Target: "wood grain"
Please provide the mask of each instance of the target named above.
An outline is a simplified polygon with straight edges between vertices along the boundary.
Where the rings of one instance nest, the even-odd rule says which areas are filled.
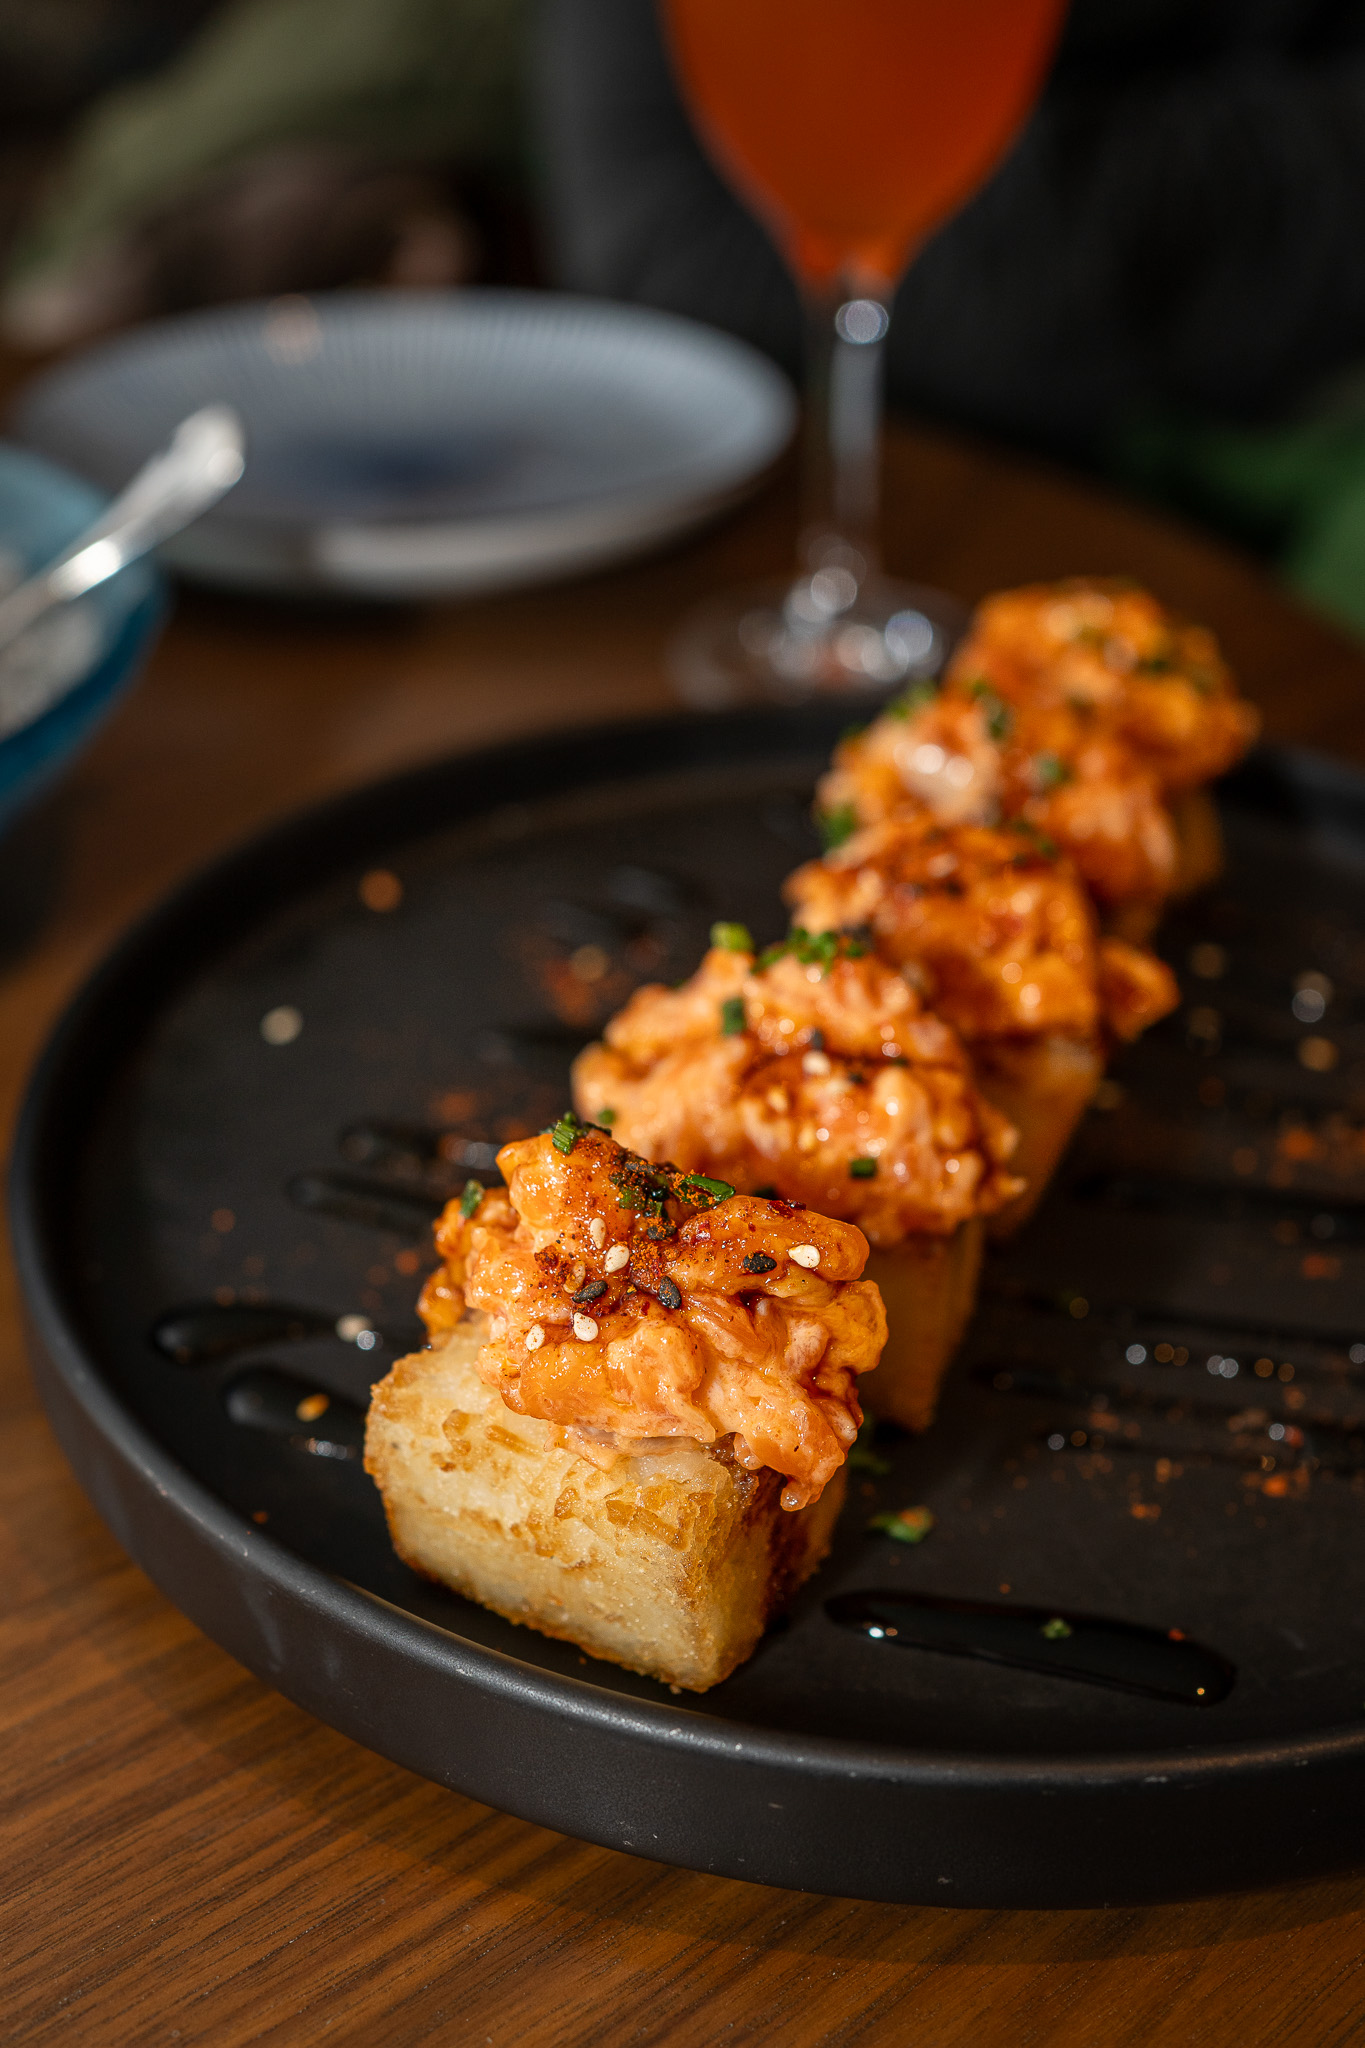
[[[265,1689],[182,1619],[123,1557],[77,1490],[39,1414],[24,1365],[14,1278],[0,1274],[0,1702],[6,1811],[0,2042],[475,2044],[901,2044],[1026,2048],[1033,2044],[1347,2044],[1365,2037],[1365,1876],[1161,1909],[1039,1914],[896,1909],[709,1879],[574,1843],[444,1793],[360,1750]],[[26,1070],[64,1000],[125,922],[191,867],[273,816],[395,766],[498,736],[669,706],[662,649],[685,605],[727,581],[784,566],[794,521],[785,475],[745,514],[664,559],[559,591],[410,613],[309,612],[186,598],[142,685],[49,807],[0,852],[0,1114],[11,1120]],[[960,442],[898,429],[889,446],[891,565],[974,596],[1020,578],[1089,569],[1130,571],[1217,628],[1266,714],[1270,735],[1365,758],[1365,658],[1287,602],[1258,570],[1222,549],[1074,482]]]

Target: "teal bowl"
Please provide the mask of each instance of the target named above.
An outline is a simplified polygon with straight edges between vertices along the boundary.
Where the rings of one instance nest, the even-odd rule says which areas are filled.
[[[79,601],[87,610],[90,645],[82,667],[57,699],[24,724],[0,737],[0,834],[62,774],[136,678],[159,631],[166,607],[165,579],[149,563],[136,563]],[[100,491],[50,462],[0,442],[0,560],[27,573],[53,557],[96,517],[108,499]]]

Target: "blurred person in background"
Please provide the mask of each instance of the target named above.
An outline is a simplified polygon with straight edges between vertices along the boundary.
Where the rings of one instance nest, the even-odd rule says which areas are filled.
[[[1135,482],[1275,554],[1301,592],[1365,634],[1365,42],[1365,0],[1075,0],[1035,116],[996,175],[923,250],[899,290],[887,362],[891,402]],[[795,370],[801,333],[794,287],[769,240],[704,156],[677,94],[652,0],[199,0],[43,0],[76,44],[78,23],[142,22],[142,56],[70,128],[13,240],[1,316],[13,342],[57,346],[126,321],[206,301],[359,282],[447,286],[478,279],[539,281],[676,310],[744,336]],[[25,0],[0,0],[0,58],[26,12]],[[915,80],[905,80],[905,120],[915,120]],[[539,248],[530,229],[532,192],[539,192]]]
[[[1276,551],[1300,591],[1365,633],[1365,0],[1073,0],[1050,77],[1030,124],[995,176],[921,251],[898,291],[887,349],[890,401],[1099,469],[1202,513],[1241,538]],[[536,59],[549,244],[558,282],[689,314],[742,335],[794,369],[801,340],[796,291],[772,244],[704,156],[677,93],[652,0],[547,0]],[[905,79],[905,120],[915,120],[915,79]]]

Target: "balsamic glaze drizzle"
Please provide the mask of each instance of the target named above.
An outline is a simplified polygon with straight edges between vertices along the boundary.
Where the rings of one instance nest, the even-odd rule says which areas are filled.
[[[1211,1707],[1226,1699],[1236,1680],[1236,1668],[1225,1658],[1174,1629],[1161,1630],[1062,1609],[1034,1607],[893,1590],[871,1589],[833,1596],[823,1607],[832,1622],[879,1644],[936,1651],[1103,1686],[1188,1706]]]
[[[313,1455],[341,1461],[357,1461],[363,1446],[365,1413],[357,1404],[277,1366],[263,1364],[239,1374],[222,1389],[223,1404],[230,1419],[238,1425],[288,1439],[293,1447]]]
[[[396,1183],[353,1173],[327,1170],[299,1174],[289,1181],[286,1191],[290,1200],[301,1209],[365,1227],[392,1232],[409,1239],[424,1238],[445,1205],[446,1197],[440,1192],[428,1192],[415,1185]]]
[[[1140,1390],[1121,1385],[1084,1383],[1064,1376],[1017,1365],[1001,1368],[985,1365],[975,1368],[972,1377],[979,1384],[995,1392],[1081,1404],[1094,1411],[1109,1410],[1116,1414],[1160,1414],[1168,1420],[1226,1426],[1231,1411],[1225,1404]],[[1345,1418],[1297,1412],[1284,1425],[1301,1434],[1307,1432],[1361,1443],[1365,1436],[1365,1417]]]
[[[352,1312],[337,1316],[272,1300],[224,1303],[208,1300],[182,1306],[163,1315],[149,1333],[152,1345],[177,1364],[194,1367],[221,1363],[261,1345],[332,1339],[371,1353],[419,1348],[425,1337],[415,1320],[409,1329],[383,1329],[367,1316]]]
[[[164,1314],[153,1327],[150,1338],[155,1347],[178,1364],[197,1365],[219,1362],[260,1344],[303,1341],[337,1334],[335,1321],[318,1312],[275,1302],[222,1304],[210,1301],[180,1307]]]

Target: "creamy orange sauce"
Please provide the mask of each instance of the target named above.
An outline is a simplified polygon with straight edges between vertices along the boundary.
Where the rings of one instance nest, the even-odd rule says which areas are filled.
[[[875,1365],[887,1334],[878,1288],[860,1279],[869,1247],[860,1230],[789,1203],[702,1189],[675,1168],[653,1169],[602,1131],[560,1128],[567,1152],[548,1134],[506,1145],[497,1156],[508,1187],[487,1192],[469,1218],[452,1202],[437,1229],[443,1263],[421,1304],[433,1336],[443,1334],[468,1304],[489,1314],[492,1337],[479,1358],[480,1375],[512,1410],[558,1424],[571,1448],[601,1465],[622,1454],[731,1438],[735,1457],[751,1469],[766,1465],[787,1476],[781,1505],[794,1510],[816,1500],[847,1454],[862,1420],[855,1379]]]
[[[1069,856],[1086,885],[1106,906],[1165,897],[1176,870],[1176,840],[1167,799],[1223,772],[1245,751],[1258,730],[1258,714],[1239,695],[1210,633],[1177,620],[1145,592],[1116,584],[1072,581],[1004,592],[983,603],[937,694],[917,689],[836,750],[834,765],[819,787],[822,808],[867,826],[905,807],[924,808],[941,822],[988,824],[1015,817],[1033,826]]]
[[[608,1026],[602,1043],[585,1049],[574,1069],[575,1098],[582,1115],[613,1120],[613,1130],[636,1152],[719,1176],[745,1191],[769,1187],[826,1214],[856,1222],[873,1244],[892,1245],[911,1233],[951,1234],[961,1223],[999,1208],[1022,1186],[1006,1169],[1017,1138],[1012,1126],[977,1093],[962,1042],[901,975],[873,956],[803,959],[789,952],[763,965],[748,954],[715,948],[683,988],[643,987]]]
[[[947,825],[925,811],[895,815],[857,833],[843,847],[795,871],[783,889],[798,922],[809,930],[866,929],[881,957],[921,982],[927,1002],[971,1044],[988,1037],[1057,1034],[1092,1040],[1104,1031],[1131,1038],[1177,1003],[1179,990],[1164,963],[1136,948],[1125,947],[1112,975],[1102,972],[1102,953],[1093,906],[1070,861],[1044,853],[1035,834],[1015,826]]]

